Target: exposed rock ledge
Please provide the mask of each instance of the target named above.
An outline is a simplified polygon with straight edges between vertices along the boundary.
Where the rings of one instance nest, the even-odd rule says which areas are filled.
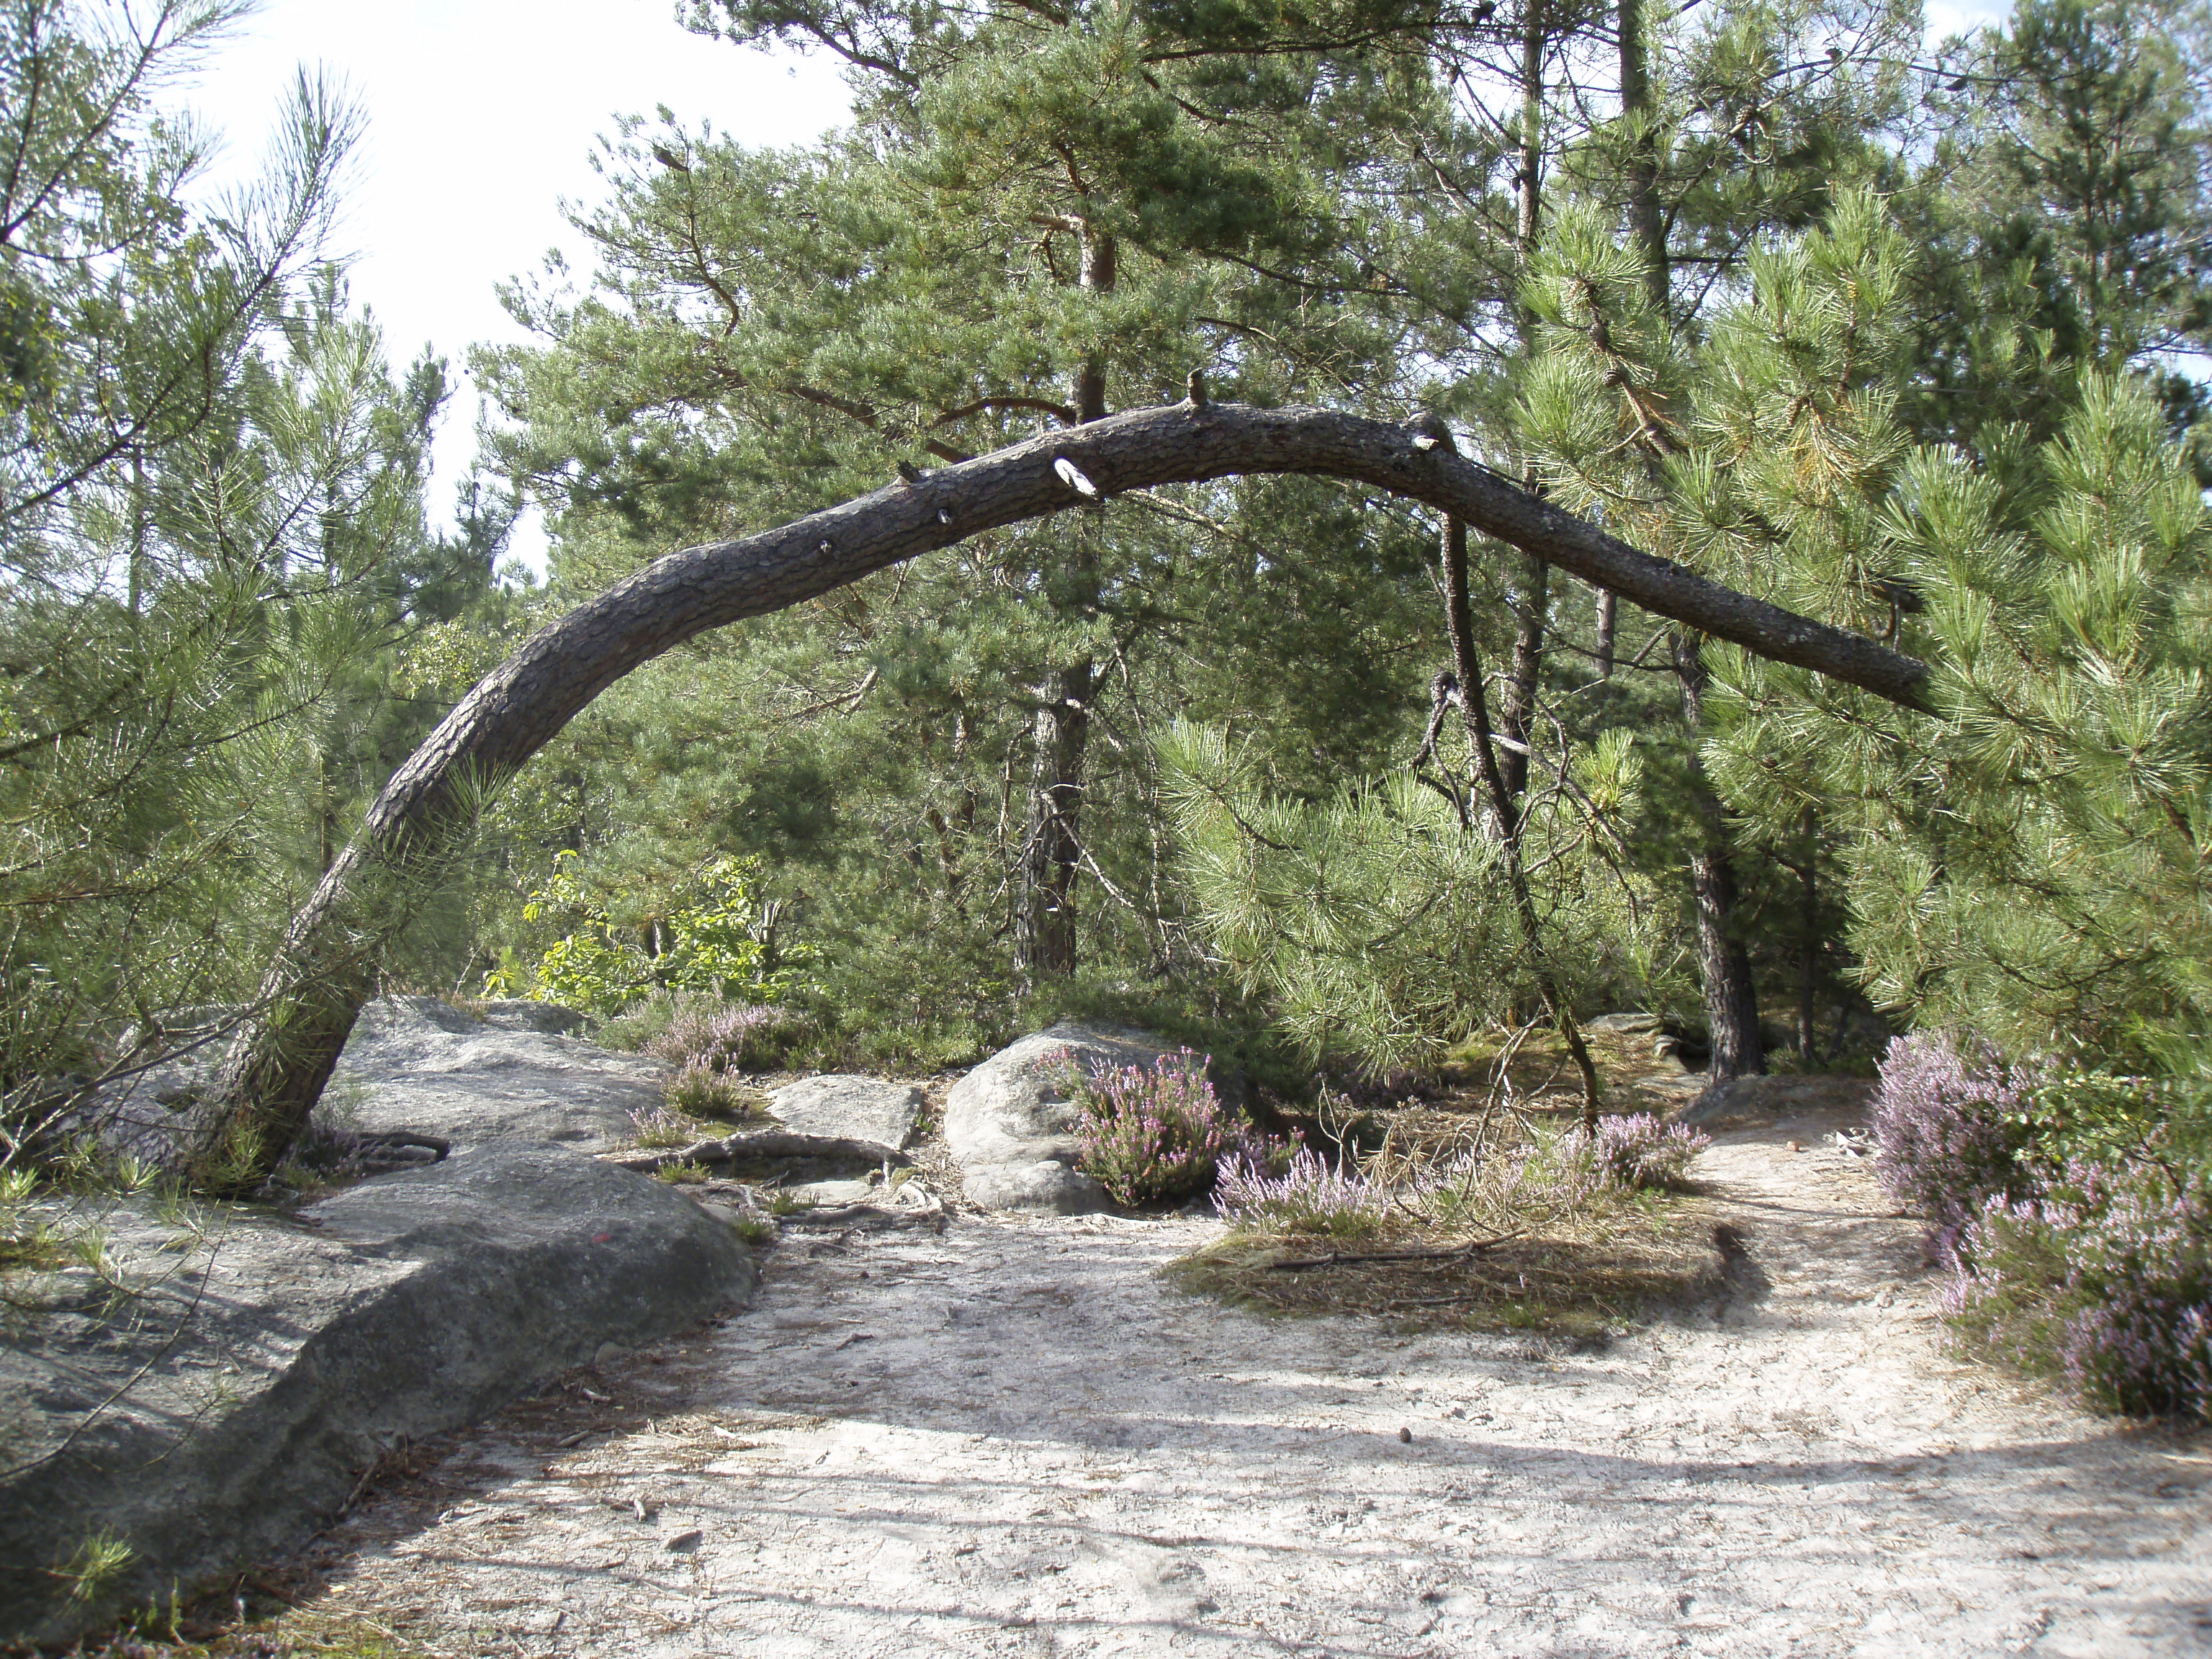
[[[612,1343],[629,1346],[659,1338],[752,1292],[756,1270],[729,1228],[674,1188],[559,1146],[497,1140],[466,1146],[445,1162],[366,1181],[286,1220],[264,1212],[215,1212],[201,1242],[145,1206],[118,1206],[102,1224],[113,1258],[140,1291],[110,1310],[100,1279],[84,1268],[50,1275],[44,1312],[13,1315],[0,1339],[0,1643],[62,1641],[104,1613],[149,1603],[291,1546],[343,1505],[385,1448],[479,1419]],[[87,1545],[104,1538],[129,1547],[131,1559],[89,1598],[69,1595]],[[597,1050],[569,1043],[570,1063],[586,1072]]]

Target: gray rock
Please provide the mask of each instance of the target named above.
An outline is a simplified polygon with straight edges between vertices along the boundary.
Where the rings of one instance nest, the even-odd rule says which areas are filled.
[[[982,1062],[954,1085],[946,1100],[945,1132],[948,1150],[961,1170],[966,1195],[983,1206],[1079,1215],[1109,1207],[1109,1200],[1099,1182],[1073,1170],[1079,1153],[1074,1133],[1080,1109],[1050,1076],[1049,1059],[1066,1050],[1078,1066],[1136,1065],[1149,1067],[1174,1045],[1142,1030],[1066,1021],[1015,1042]]]
[[[1719,1127],[1771,1121],[1780,1117],[1813,1112],[1864,1109],[1871,1100],[1875,1085],[1871,1079],[1814,1074],[1779,1074],[1736,1079],[1706,1088],[1674,1121],[1698,1127]]]
[[[502,999],[482,1004],[477,1013],[483,1023],[501,1030],[531,1031],[556,1036],[574,1036],[582,1033],[591,1022],[586,1014],[562,1005],[526,999]]]
[[[726,1137],[702,1140],[672,1151],[639,1153],[612,1160],[620,1167],[644,1174],[677,1165],[694,1164],[730,1167],[724,1172],[734,1175],[788,1174],[794,1172],[873,1170],[886,1164],[902,1167],[912,1162],[908,1154],[878,1142],[811,1134],[781,1127],[739,1130]]]
[[[441,1136],[459,1149],[498,1141],[553,1142],[599,1152],[629,1141],[632,1115],[660,1108],[664,1067],[645,1057],[611,1052],[544,1029],[566,1011],[536,1003],[494,1004],[500,1023],[488,1023],[434,997],[380,999],[364,1008],[325,1098],[325,1114],[339,1127],[380,1132],[412,1131]]]
[[[1665,1024],[1661,1016],[1647,1012],[1630,1012],[1599,1015],[1583,1022],[1583,1029],[1588,1031],[1632,1036],[1659,1033]]]
[[[983,1208],[1066,1215],[1092,1214],[1111,1207],[1111,1200],[1103,1186],[1094,1178],[1057,1161],[1040,1161],[1033,1163],[991,1163],[963,1167],[963,1190],[969,1201]]]
[[[383,998],[364,1006],[315,1116],[319,1130],[435,1135],[459,1150],[502,1140],[566,1144],[587,1152],[606,1151],[631,1139],[633,1115],[660,1108],[665,1069],[659,1062],[551,1033],[551,1028],[579,1022],[582,1017],[555,1005],[520,1000],[488,1005],[486,1020],[433,996]],[[167,1104],[213,1087],[225,1045],[218,1040],[104,1087],[94,1114],[112,1126],[103,1131],[116,1149],[158,1157]],[[194,1036],[201,1028],[182,1023],[167,1029],[173,1040]],[[141,1124],[143,1146],[129,1128]]]
[[[894,1152],[902,1149],[911,1141],[924,1101],[921,1089],[910,1085],[890,1083],[860,1076],[831,1074],[805,1079],[773,1092],[767,1109],[781,1122],[796,1131],[824,1137],[879,1144]]]
[[[603,1349],[653,1341],[751,1291],[755,1269],[732,1231],[671,1188],[551,1146],[504,1145],[362,1183],[287,1222],[257,1211],[210,1212],[206,1244],[180,1255],[181,1231],[146,1209],[119,1206],[105,1223],[112,1251],[144,1285],[114,1312],[85,1269],[54,1273],[45,1313],[15,1319],[0,1349],[0,1642],[62,1642],[101,1614],[145,1604],[291,1546],[341,1506],[383,1449],[479,1419]],[[98,1595],[71,1603],[63,1573],[86,1543],[103,1534],[132,1553]]]

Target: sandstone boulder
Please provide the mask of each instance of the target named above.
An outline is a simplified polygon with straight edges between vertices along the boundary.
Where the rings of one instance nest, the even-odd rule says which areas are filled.
[[[0,1352],[0,1644],[62,1642],[100,1616],[147,1604],[289,1547],[339,1508],[385,1448],[477,1420],[612,1344],[631,1346],[662,1337],[752,1291],[755,1268],[731,1230],[672,1188],[554,1146],[513,1143],[459,1152],[445,1162],[365,1182],[289,1218],[243,1208],[208,1210],[190,1227],[148,1206],[118,1205],[101,1224],[128,1294],[118,1300],[90,1268],[57,1269],[44,1288],[42,1310],[15,1320]],[[104,1579],[74,1581],[102,1543],[129,1553]]]
[[[1148,1068],[1176,1045],[1143,1030],[1066,1020],[1042,1032],[1024,1037],[982,1062],[954,1085],[946,1100],[945,1132],[949,1152],[959,1167],[968,1200],[983,1207],[1069,1214],[1091,1213],[1110,1206],[1103,1187],[1073,1167],[1080,1153],[1074,1134],[1080,1109],[1053,1075],[1053,1059],[1065,1051],[1079,1066],[1138,1065]]]
[[[772,1092],[768,1112],[787,1127],[803,1133],[879,1146],[890,1156],[901,1152],[914,1138],[923,1103],[921,1090],[911,1085],[890,1083],[860,1076],[832,1074],[805,1078]]]
[[[632,1133],[631,1116],[660,1107],[665,1066],[644,1056],[611,1052],[554,1030],[573,1012],[537,1002],[495,1003],[484,1020],[434,997],[382,998],[364,1006],[326,1097],[328,1113],[343,1126],[375,1133],[409,1132],[434,1133],[459,1149],[508,1140],[565,1144],[580,1151],[604,1151],[625,1142]]]

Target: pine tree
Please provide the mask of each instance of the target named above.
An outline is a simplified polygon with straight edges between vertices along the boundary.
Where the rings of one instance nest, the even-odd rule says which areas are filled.
[[[381,665],[425,593],[442,584],[453,603],[470,584],[423,528],[428,432],[445,392],[434,362],[394,382],[372,325],[348,314],[341,278],[311,258],[355,118],[322,88],[303,81],[286,110],[269,174],[216,216],[197,216],[179,199],[204,141],[154,110],[153,89],[191,66],[235,14],[230,7],[172,5],[144,18],[27,0],[6,10],[2,102],[11,111],[0,216],[6,405],[0,412],[0,654],[10,686],[0,718],[0,970],[8,979],[0,1048],[6,1158],[20,1155],[44,1079],[74,1066],[134,1063],[110,1048],[118,1029],[177,1006],[242,999],[291,912],[362,803],[426,725],[391,702]]]

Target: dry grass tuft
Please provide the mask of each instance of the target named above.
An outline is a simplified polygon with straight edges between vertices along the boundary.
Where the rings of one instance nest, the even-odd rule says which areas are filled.
[[[1221,1190],[1237,1227],[1218,1243],[1170,1265],[1166,1276],[1184,1291],[1274,1315],[1370,1315],[1404,1325],[1595,1338],[1661,1305],[1702,1301],[1722,1290],[1729,1262],[1706,1207],[1690,1192],[1626,1188],[1609,1179],[1575,1127],[1581,1102],[1563,1049],[1548,1032],[1527,1031],[1468,1044],[1443,1074],[1389,1106],[1322,1111],[1325,1129],[1366,1149],[1325,1179],[1310,1165],[1304,1191]],[[1650,1035],[1592,1033],[1608,1099],[1623,1116],[1658,1105],[1652,1086],[1687,1074],[1654,1052]]]
[[[1699,1300],[1720,1290],[1728,1264],[1709,1220],[1692,1200],[1628,1206],[1603,1217],[1588,1214],[1477,1249],[1413,1226],[1399,1231],[1391,1241],[1336,1249],[1312,1240],[1242,1230],[1170,1265],[1165,1273],[1179,1288],[1255,1311],[1295,1316],[1347,1315],[1383,1317],[1407,1328],[1534,1333],[1582,1339],[1598,1338],[1660,1305]],[[1438,1252],[1425,1260],[1370,1260],[1411,1247]],[[1286,1267],[1333,1255],[1339,1258],[1321,1266]]]

